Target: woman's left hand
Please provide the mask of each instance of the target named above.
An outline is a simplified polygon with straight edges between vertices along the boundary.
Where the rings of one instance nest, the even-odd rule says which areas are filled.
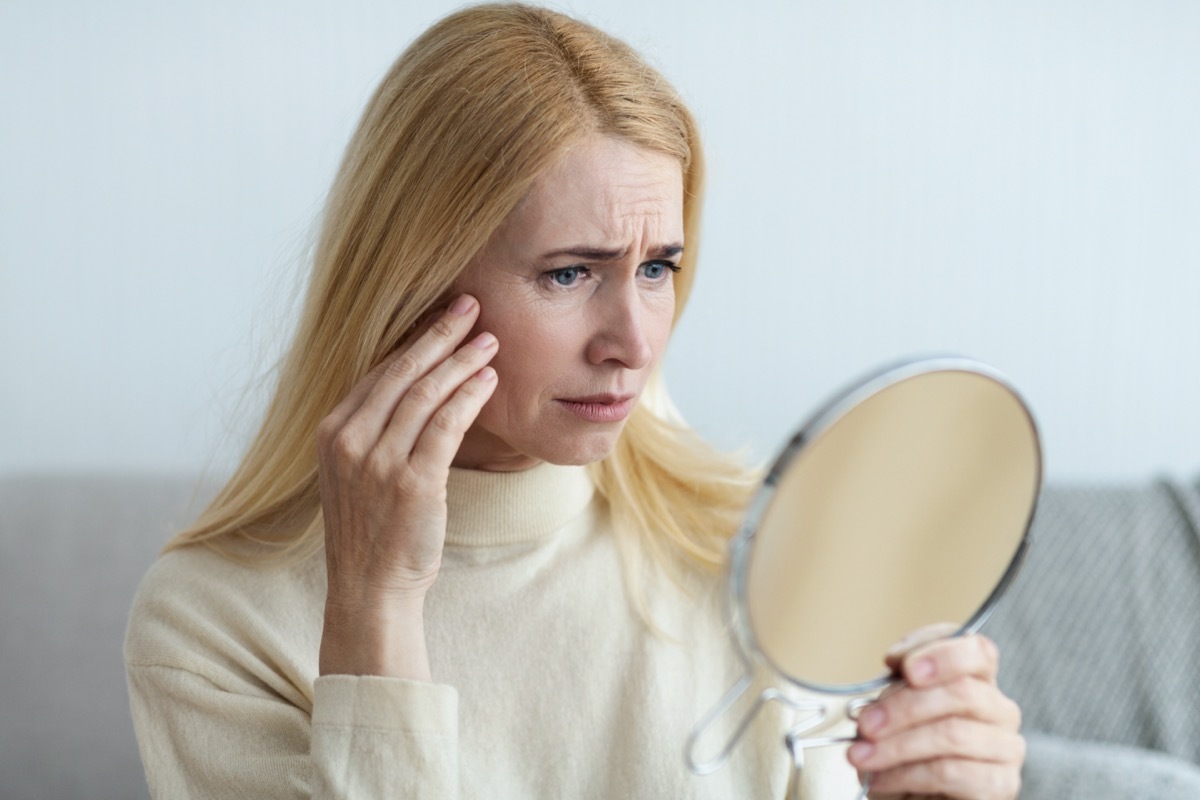
[[[906,684],[865,707],[859,718],[859,739],[849,750],[849,761],[862,773],[873,773],[870,798],[917,795],[976,800],[1010,800],[1019,794],[1021,768],[1025,755],[1025,742],[1019,732],[1021,717],[1019,706],[1000,691],[996,682],[999,658],[998,647],[980,634],[927,641],[888,655],[887,664],[904,678]],[[915,640],[927,639],[934,633],[928,629],[909,638]]]

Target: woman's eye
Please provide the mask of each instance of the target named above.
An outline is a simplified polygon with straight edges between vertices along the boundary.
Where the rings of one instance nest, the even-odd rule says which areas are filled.
[[[652,280],[661,280],[669,269],[672,272],[677,272],[681,269],[676,265],[669,262],[661,261],[655,261],[644,264],[642,267],[643,274],[648,278]]]
[[[585,271],[583,267],[569,267],[551,271],[549,275],[552,281],[557,285],[565,287],[574,285]]]

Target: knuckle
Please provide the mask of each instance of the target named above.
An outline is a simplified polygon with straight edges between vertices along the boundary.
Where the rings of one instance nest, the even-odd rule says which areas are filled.
[[[953,718],[944,721],[941,725],[941,738],[948,752],[959,753],[964,752],[969,743],[969,731],[959,719]]]
[[[1027,755],[1027,743],[1024,737],[1018,734],[1015,738],[1014,745],[1014,756],[1017,763],[1021,764],[1024,762]]]
[[[420,372],[420,364],[414,355],[410,352],[406,351],[388,364],[384,374],[391,379],[400,380],[410,380],[415,378]]]
[[[407,392],[408,397],[422,405],[431,404],[437,401],[440,395],[440,388],[436,380],[430,376],[426,376],[412,385]]]
[[[453,338],[455,332],[454,327],[450,319],[444,315],[441,316],[432,323],[429,330],[434,336],[444,339],[449,339]]]
[[[438,430],[447,433],[454,434],[458,434],[463,428],[461,415],[452,407],[443,407],[434,416],[430,423]]]
[[[1014,699],[1005,696],[1005,702],[1007,703],[1012,721],[1013,729],[1019,731],[1023,723],[1023,712],[1021,706]],[[1022,739],[1022,758],[1024,758],[1024,739]]]
[[[423,476],[412,469],[406,460],[400,464],[391,465],[388,476],[391,486],[403,496],[418,497],[428,497],[434,490],[423,480]]]
[[[937,784],[944,787],[958,786],[963,779],[963,766],[961,762],[954,759],[943,758],[936,760],[930,765],[930,769]]]
[[[356,461],[362,456],[362,448],[359,437],[351,426],[346,426],[333,433],[328,445],[329,449],[337,460],[344,462],[351,462]]]
[[[487,351],[474,346],[465,346],[456,351],[452,356],[452,360],[459,370],[478,370],[481,363],[486,363],[487,355]]]
[[[318,446],[325,450],[329,450],[340,428],[337,419],[330,415],[322,419],[318,424],[316,430],[316,435]]]
[[[987,700],[987,691],[984,685],[979,681],[964,677],[954,680],[949,689],[959,705],[959,711],[968,711],[980,708]]]
[[[373,483],[380,484],[391,482],[394,476],[391,462],[377,450],[373,450],[364,460],[362,467],[364,473]]]

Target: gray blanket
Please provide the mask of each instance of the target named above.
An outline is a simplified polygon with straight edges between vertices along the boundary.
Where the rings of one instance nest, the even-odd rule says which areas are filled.
[[[1033,544],[1023,571],[984,629],[1002,648],[1001,686],[1022,705],[1031,750],[1026,770],[1026,798],[1200,798],[1200,597],[1200,485],[1161,481],[1143,487],[1047,489],[1042,495],[1033,529]]]

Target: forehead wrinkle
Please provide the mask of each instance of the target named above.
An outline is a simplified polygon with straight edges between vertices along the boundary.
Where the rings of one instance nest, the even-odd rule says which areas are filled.
[[[683,241],[682,216],[673,219],[682,208],[683,192],[682,174],[665,182],[662,164],[645,158],[631,164],[625,160],[618,182],[614,182],[607,162],[590,155],[581,163],[564,161],[539,176],[496,233],[506,246],[520,248],[531,240],[545,242],[541,252],[578,246],[610,250],[627,250],[645,237],[649,249]]]
[[[643,175],[644,180],[635,182],[629,181],[605,186],[602,193],[594,196],[590,210],[601,228],[623,240],[633,233],[634,226],[645,225],[654,230],[660,230],[669,225],[669,218],[674,210],[674,198],[668,193],[663,191],[662,182],[650,170]]]

